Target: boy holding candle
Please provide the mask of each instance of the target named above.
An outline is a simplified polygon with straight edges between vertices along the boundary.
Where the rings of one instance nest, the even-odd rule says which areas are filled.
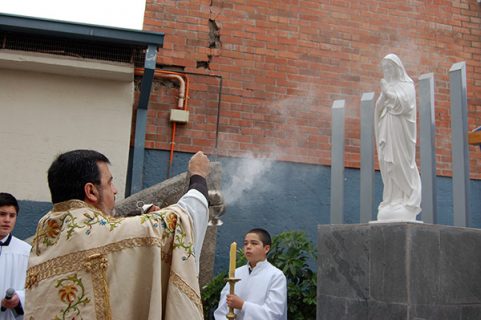
[[[216,320],[225,320],[230,307],[234,308],[236,315],[236,320],[287,320],[287,281],[282,271],[278,269],[268,262],[266,258],[270,248],[271,242],[271,238],[268,232],[263,229],[257,228],[251,230],[245,235],[244,242],[244,254],[248,262],[247,264],[236,269],[234,277],[241,280],[235,284],[235,294],[229,294],[229,283],[222,290],[218,308],[214,314]],[[231,253],[230,270],[233,261]],[[231,269],[228,276],[232,278]]]

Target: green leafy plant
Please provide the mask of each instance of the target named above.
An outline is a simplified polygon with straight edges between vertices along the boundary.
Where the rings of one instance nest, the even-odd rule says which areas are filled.
[[[317,285],[316,273],[311,270],[308,263],[316,260],[316,253],[315,248],[304,232],[298,231],[285,231],[273,237],[271,249],[268,255],[268,260],[275,266],[284,272],[287,279],[288,301],[288,319],[293,320],[315,319],[316,315],[316,283]],[[201,292],[204,310],[204,315],[205,319],[213,319],[213,313],[218,305],[221,291],[225,284],[224,280],[227,276],[227,272],[223,271],[213,278],[207,285],[203,287]],[[244,265],[246,261],[241,250],[237,251],[237,266]]]
[[[213,314],[217,307],[219,302],[220,297],[220,293],[222,289],[225,285],[225,280],[224,280],[227,276],[227,272],[223,271],[217,275],[206,285],[201,289],[201,295],[203,306],[204,315],[204,319],[208,320],[209,319],[214,319]]]
[[[316,296],[317,280],[316,273],[311,270],[309,266],[309,262],[316,259],[316,253],[315,248],[304,232],[296,231],[290,231],[281,233],[274,237],[272,246],[267,259],[278,268],[283,271],[287,279],[288,301],[288,319],[293,320],[316,319]]]
[[[217,275],[206,285],[201,289],[201,296],[203,305],[204,313],[204,319],[208,320],[210,319],[214,319],[213,314],[216,309],[217,309],[220,297],[221,292],[226,283],[225,279],[228,277],[227,271],[222,271]],[[238,249],[236,255],[236,267],[242,266],[247,263],[246,259],[241,249]]]

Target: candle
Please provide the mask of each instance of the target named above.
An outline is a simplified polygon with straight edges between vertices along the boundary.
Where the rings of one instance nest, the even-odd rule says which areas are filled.
[[[230,253],[229,274],[229,278],[233,278],[235,277],[236,261],[236,254],[237,246],[236,242],[233,242],[230,247]]]

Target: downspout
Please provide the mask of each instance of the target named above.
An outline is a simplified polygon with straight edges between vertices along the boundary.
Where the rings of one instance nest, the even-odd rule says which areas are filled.
[[[156,68],[157,46],[155,45],[148,45],[146,54],[145,55],[145,61],[143,71],[142,73],[143,77],[140,90],[140,95],[136,115],[134,146],[132,153],[132,165],[130,189],[128,191],[128,195],[136,193],[143,188],[143,173],[145,137],[145,132],[147,117],[147,112],[154,74]]]
[[[179,109],[186,111],[188,110],[189,84],[189,79],[186,75],[179,73],[170,71],[160,70],[154,70],[154,78],[163,78],[174,79],[178,81],[180,86],[177,107]],[[176,122],[172,122],[172,132],[170,146],[170,152],[168,172],[168,177],[170,177],[172,167],[175,145],[176,126]],[[135,76],[143,76],[144,72],[144,68],[135,68]]]

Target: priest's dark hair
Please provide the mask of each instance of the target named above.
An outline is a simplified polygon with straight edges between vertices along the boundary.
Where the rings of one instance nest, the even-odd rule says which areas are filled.
[[[1,192],[0,195],[0,207],[7,206],[14,206],[16,210],[17,216],[19,212],[19,206],[17,201],[15,197],[9,193]]]
[[[57,203],[74,199],[81,200],[85,199],[84,187],[86,183],[92,183],[99,186],[101,182],[101,176],[97,162],[103,162],[109,164],[111,163],[105,155],[93,150],[74,150],[58,155],[51,165],[48,171],[48,182],[51,194],[52,202]]]
[[[271,242],[271,237],[269,233],[269,232],[264,229],[260,228],[254,228],[247,232],[246,234],[253,233],[257,234],[262,242],[264,246],[267,245],[271,246],[272,240]]]

